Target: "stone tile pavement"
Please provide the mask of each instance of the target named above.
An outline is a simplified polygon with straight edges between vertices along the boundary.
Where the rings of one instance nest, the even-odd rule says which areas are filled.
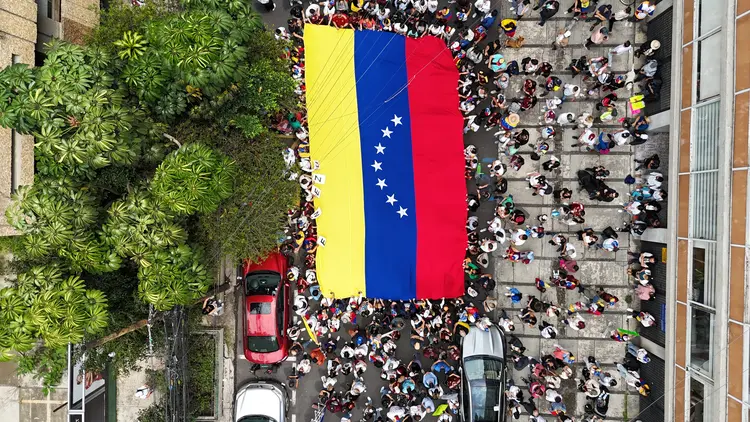
[[[515,264],[501,259],[502,250],[494,255],[491,266],[497,282],[496,296],[500,298],[500,307],[516,319],[516,336],[522,340],[530,357],[552,352],[556,343],[573,352],[582,363],[589,355],[595,356],[605,369],[617,373],[614,364],[625,356],[625,344],[609,339],[610,331],[619,327],[635,329],[635,322],[626,318],[626,307],[637,308],[627,274],[627,250],[631,242],[627,234],[620,233],[620,252],[614,253],[586,248],[575,236],[575,232],[585,226],[600,231],[609,226],[617,228],[628,218],[627,214],[617,212],[628,191],[623,179],[634,170],[633,156],[635,147],[617,147],[608,155],[590,153],[571,145],[580,131],[572,126],[557,131],[555,142],[550,142],[550,154],[559,157],[562,165],[557,176],[541,171],[541,165],[546,159],[530,161],[531,148],[521,150],[527,162],[518,172],[508,169],[508,190],[514,197],[516,204],[525,211],[532,221],[541,213],[549,214],[556,205],[553,198],[533,196],[525,180],[526,173],[539,170],[558,187],[567,187],[574,191],[573,200],[586,204],[586,222],[583,226],[567,226],[551,219],[545,226],[548,232],[564,232],[577,249],[580,270],[575,274],[588,289],[585,294],[591,296],[598,285],[620,298],[620,302],[601,316],[582,314],[588,327],[581,331],[565,330],[559,320],[542,318],[558,326],[559,336],[554,341],[541,338],[538,329],[525,326],[515,317],[521,307],[503,296],[508,286],[514,286],[524,293],[563,306],[581,299],[579,292],[550,289],[542,295],[534,286],[534,278],[548,279],[558,254],[546,239],[530,239],[522,246],[522,250],[534,250],[536,259],[531,265]],[[632,23],[617,23],[610,39],[606,44],[586,50],[582,47],[590,32],[590,23],[580,22],[573,23],[570,44],[565,48],[552,51],[551,45],[559,31],[571,24],[571,16],[563,13],[572,2],[561,1],[561,11],[543,27],[539,27],[537,12],[520,21],[517,33],[527,40],[523,48],[503,50],[506,60],[520,60],[527,56],[550,62],[555,70],[551,73],[566,82],[582,85],[581,76],[575,77],[566,69],[572,58],[584,55],[588,57],[607,56],[611,48],[629,39],[636,46],[645,40],[644,28],[637,27]],[[610,203],[599,203],[577,193],[576,170],[601,164],[612,172],[606,184],[620,192],[620,198]],[[638,414],[638,393],[621,381],[611,391],[608,419],[631,420]],[[575,380],[563,381],[561,391],[570,416],[581,417],[587,401],[583,393],[577,392]],[[490,132],[467,134],[466,141],[480,147],[480,158],[502,156],[502,152],[496,151]],[[523,113],[519,127],[526,127],[531,134],[529,145],[533,145],[540,135],[538,129],[543,126],[538,119],[543,104],[542,100],[536,108]],[[595,110],[596,96],[562,104],[559,112],[588,113],[598,115]],[[610,57],[612,70],[617,74],[623,74],[642,65],[630,54]],[[507,99],[519,91],[525,77],[520,75],[511,79],[511,85],[506,91]],[[619,93],[618,112],[620,117],[626,116],[625,103],[631,92],[622,88]],[[536,401],[542,415],[552,420],[546,401],[542,399]],[[593,131],[612,131],[620,125],[596,123]],[[526,385],[521,379],[529,374],[513,371],[513,380],[518,386]],[[491,205],[483,205],[479,212],[481,221],[492,213]],[[509,3],[501,2],[501,16],[508,16]],[[579,378],[584,364],[579,362],[574,367]],[[543,78],[539,77],[536,82],[543,83]],[[620,7],[615,1],[614,10]]]

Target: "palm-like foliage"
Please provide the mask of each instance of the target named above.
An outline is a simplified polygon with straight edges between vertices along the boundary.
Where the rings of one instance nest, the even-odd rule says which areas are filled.
[[[190,144],[170,154],[159,167],[151,183],[151,192],[172,211],[185,216],[196,212],[203,213],[211,212],[217,209],[220,202],[231,195],[235,169],[234,162],[225,157],[200,144]]]
[[[132,149],[141,141],[144,131],[140,128],[150,124],[140,111],[123,103],[123,97],[114,84],[110,57],[104,49],[82,47],[59,41],[48,43],[47,58],[44,65],[38,68],[30,69],[20,65],[14,65],[0,71],[0,126],[11,127],[24,134],[32,134],[36,137],[37,170],[40,174],[56,176],[63,173],[81,175],[91,178],[94,170],[112,164],[126,164],[132,161]],[[131,47],[130,54],[138,56],[138,42]]]
[[[119,266],[119,261],[112,253],[107,245],[95,237],[92,232],[98,213],[94,198],[86,187],[78,185],[68,178],[43,178],[35,185],[21,187],[13,197],[13,201],[6,211],[6,216],[10,224],[24,234],[22,242],[28,255],[33,258],[41,258],[53,255],[66,259],[69,266],[75,271],[103,272],[116,270]]]
[[[138,293],[143,300],[153,305],[158,310],[167,310],[177,305],[187,305],[199,298],[207,291],[212,281],[206,269],[201,263],[202,258],[201,254],[185,245],[164,251],[156,251],[147,255],[146,259],[151,265],[140,267],[138,275],[140,281],[138,289]]]

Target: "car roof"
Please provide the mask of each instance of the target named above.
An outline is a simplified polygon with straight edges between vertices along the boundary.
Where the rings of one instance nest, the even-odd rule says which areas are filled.
[[[246,335],[263,336],[277,336],[276,310],[277,305],[275,296],[259,295],[246,297],[245,309],[246,319]],[[268,304],[270,311],[265,314],[250,314],[251,304]]]
[[[471,327],[468,334],[462,339],[462,355],[463,359],[478,356],[489,356],[501,359],[505,359],[505,342],[504,335],[498,327],[493,325],[489,327],[488,332],[475,327]]]
[[[286,258],[278,252],[273,252],[260,263],[251,262],[248,260],[243,261],[243,276],[246,276],[250,273],[256,271],[273,271],[279,273],[284,277],[286,276],[287,262]]]
[[[286,393],[283,386],[264,381],[259,381],[245,385],[239,389],[235,399],[235,420],[239,420],[242,416],[259,415],[270,417],[279,422],[285,422]]]

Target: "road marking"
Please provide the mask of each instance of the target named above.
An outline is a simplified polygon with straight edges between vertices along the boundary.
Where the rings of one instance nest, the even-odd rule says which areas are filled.
[[[287,361],[291,362],[295,362],[297,361],[297,357],[295,356],[288,356]]]
[[[296,422],[296,414],[292,414],[291,416],[291,420],[292,422]]]
[[[292,397],[291,399],[292,405],[296,405],[297,392],[296,389],[294,390],[292,390]]]
[[[238,355],[241,360],[247,360],[244,354],[240,354]]]

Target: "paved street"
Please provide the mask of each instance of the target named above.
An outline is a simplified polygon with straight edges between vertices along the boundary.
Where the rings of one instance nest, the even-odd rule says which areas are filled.
[[[635,322],[626,319],[626,307],[637,308],[626,273],[628,237],[625,233],[620,234],[620,252],[612,253],[587,248],[575,238],[575,231],[583,227],[562,225],[551,219],[545,226],[548,232],[565,232],[577,248],[580,270],[577,274],[590,296],[598,285],[621,299],[616,307],[599,317],[584,315],[587,326],[583,333],[564,329],[558,324],[560,335],[556,341],[541,339],[538,329],[523,328],[517,321],[517,335],[525,344],[529,357],[550,352],[556,343],[570,350],[583,362],[588,355],[595,355],[607,370],[616,371],[613,364],[625,355],[625,345],[609,339],[610,331],[619,327],[635,329]],[[573,199],[586,205],[586,226],[599,232],[608,226],[618,228],[629,215],[618,212],[620,202],[627,200],[624,176],[633,173],[634,148],[618,147],[607,155],[586,152],[571,145],[580,132],[576,129],[568,128],[559,131],[549,153],[561,159],[562,164],[557,175],[547,177],[557,188],[567,187],[574,191]],[[564,13],[573,0],[562,0],[560,12],[543,27],[538,26],[538,12],[519,22],[517,34],[525,37],[527,43],[520,49],[505,49],[503,53],[508,61],[530,56],[554,64],[553,74],[568,82],[581,83],[580,76],[575,78],[565,69],[573,57],[584,55],[590,57],[607,56],[609,49],[629,39],[637,46],[646,39],[644,33],[632,23],[617,23],[613,34],[606,44],[585,51],[582,44],[589,34],[589,23],[579,22],[573,29],[569,47],[552,51],[551,44],[560,30],[570,23],[570,16]],[[522,292],[562,305],[580,300],[579,292],[550,289],[541,296],[532,283],[536,277],[548,279],[557,254],[547,240],[529,239],[522,249],[535,251],[536,259],[531,265],[515,264],[500,259],[501,251],[496,252],[490,265],[497,282],[496,296],[501,298],[500,307],[515,315],[519,307],[503,297],[506,286],[515,286]],[[527,146],[520,151],[526,158],[526,163],[519,173],[508,169],[508,193],[513,195],[517,206],[526,212],[533,226],[536,215],[550,212],[555,205],[551,196],[542,197],[533,196],[524,179],[527,173],[541,170],[541,163],[547,160],[533,161],[528,158],[532,149]],[[599,203],[577,193],[576,170],[603,164],[611,173],[607,185],[618,190],[621,199],[610,203]],[[292,392],[292,421],[307,420],[313,415],[309,404],[314,402],[321,387],[320,374],[312,373],[302,379],[299,388]],[[612,390],[608,419],[630,420],[638,413],[638,393],[633,390],[627,391],[624,382],[620,382]],[[477,133],[467,134],[465,141],[478,147],[480,158],[485,167],[500,155],[491,133],[482,129]],[[576,391],[575,380],[563,381],[562,391],[569,415],[581,416],[585,402],[584,394]],[[537,117],[542,116],[541,102],[535,109],[523,113],[520,128],[527,128],[531,133],[530,146],[539,138]],[[278,3],[273,13],[262,13],[269,26],[285,25],[290,5]],[[561,112],[594,113],[595,97],[563,104]],[[376,398],[382,382],[376,369],[371,367],[365,374],[368,391],[364,395]],[[634,66],[632,54],[613,57],[611,64],[616,74],[626,73]],[[249,371],[250,364],[239,357],[236,363],[236,384],[241,385],[255,378]],[[477,213],[482,227],[493,216],[493,205],[485,202]],[[519,91],[525,77],[514,77],[505,95],[509,98]],[[290,360],[272,377],[284,382],[295,361]],[[402,360],[411,360],[408,342],[402,338],[398,351]],[[508,15],[509,1],[492,2],[500,11],[500,20]],[[626,90],[620,90],[619,116],[625,116]],[[237,335],[237,356],[242,358],[241,335]],[[538,402],[541,411],[551,420],[546,403]],[[236,300],[238,315],[243,315],[243,300]],[[514,373],[514,383],[524,385],[520,377],[528,375]],[[614,127],[597,124],[595,128],[610,130]],[[621,8],[618,2],[613,2],[615,11]],[[352,419],[357,421],[360,415],[355,412]],[[498,35],[493,31],[488,38],[492,39]],[[577,377],[583,364],[578,363]],[[329,415],[326,420],[333,421],[334,417]],[[543,78],[536,80],[543,86]]]

